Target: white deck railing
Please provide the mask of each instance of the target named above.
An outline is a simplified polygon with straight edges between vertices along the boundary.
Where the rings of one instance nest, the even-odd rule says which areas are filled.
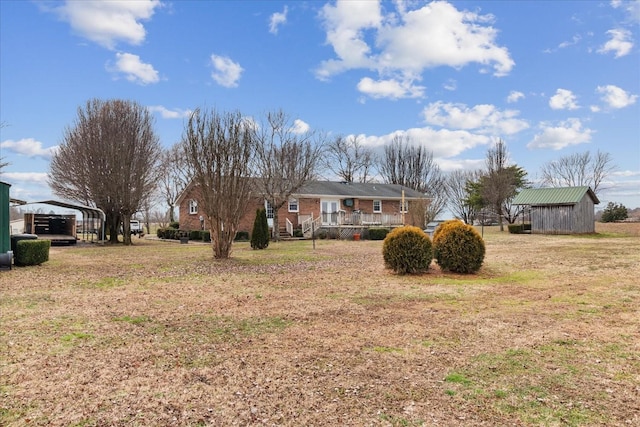
[[[340,210],[340,212],[328,214],[323,212],[322,217],[322,225],[327,226],[374,226],[396,226],[404,224],[404,216],[400,213],[357,213],[359,212],[349,213]]]
[[[285,218],[286,222],[285,224],[286,230],[286,232],[290,235],[288,236],[293,236],[294,234],[294,227],[292,222],[287,218]]]
[[[321,224],[320,219],[321,221],[321,217],[317,217],[315,218],[309,217],[302,222],[302,232],[305,237],[310,236],[312,232],[313,231],[311,230],[316,231],[320,228]]]

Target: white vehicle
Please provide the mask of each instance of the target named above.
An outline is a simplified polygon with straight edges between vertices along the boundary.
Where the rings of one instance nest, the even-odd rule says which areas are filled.
[[[130,231],[132,235],[140,235],[140,236],[144,235],[143,223],[142,225],[139,220],[130,220]]]

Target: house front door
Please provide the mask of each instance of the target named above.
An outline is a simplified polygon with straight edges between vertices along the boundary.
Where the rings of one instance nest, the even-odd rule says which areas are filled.
[[[339,200],[321,200],[321,205],[322,225],[337,225],[338,216]]]

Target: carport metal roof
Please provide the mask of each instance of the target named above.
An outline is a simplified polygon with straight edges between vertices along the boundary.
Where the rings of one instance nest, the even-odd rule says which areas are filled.
[[[105,225],[106,215],[101,209],[93,207],[66,202],[62,201],[52,200],[45,200],[47,201],[42,201],[23,203],[20,204],[21,206],[35,204],[45,204],[63,208],[75,210],[80,211],[83,215],[83,222],[89,219],[97,219],[101,221],[102,236],[106,235],[105,234]]]

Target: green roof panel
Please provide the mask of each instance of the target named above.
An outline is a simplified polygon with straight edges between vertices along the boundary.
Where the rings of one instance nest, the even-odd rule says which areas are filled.
[[[583,198],[585,194],[589,194],[594,203],[598,205],[599,201],[595,194],[588,186],[582,186],[578,187],[546,188],[526,189],[522,190],[513,200],[513,205],[570,205],[579,203]]]

